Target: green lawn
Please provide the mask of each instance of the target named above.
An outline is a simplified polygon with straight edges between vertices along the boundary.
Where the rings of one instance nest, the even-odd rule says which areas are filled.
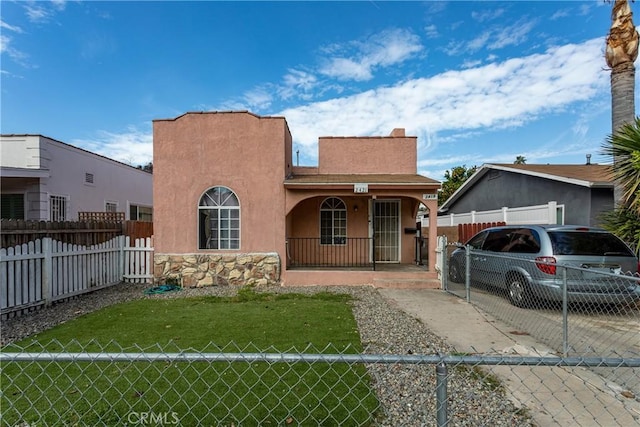
[[[379,404],[369,385],[369,379],[364,366],[333,363],[200,362],[8,362],[2,365],[2,425],[16,425],[24,422],[33,425],[106,425],[143,424],[142,417],[153,425],[365,425],[373,423]],[[78,352],[135,352],[139,346],[155,353],[195,352],[218,353],[258,352],[359,353],[361,347],[357,326],[352,314],[349,296],[325,293],[308,296],[293,294],[262,294],[246,289],[233,298],[210,297],[138,300],[104,309],[78,318],[4,349],[6,353],[25,347],[25,351]]]

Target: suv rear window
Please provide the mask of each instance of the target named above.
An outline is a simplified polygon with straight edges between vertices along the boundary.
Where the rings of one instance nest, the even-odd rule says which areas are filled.
[[[612,234],[599,232],[557,232],[548,232],[552,245],[554,255],[576,255],[599,256],[625,256],[634,257],[633,253],[622,241]]]
[[[486,238],[482,247],[483,250],[495,252],[524,253],[536,253],[540,251],[540,241],[537,231],[526,228],[507,228],[491,231]]]

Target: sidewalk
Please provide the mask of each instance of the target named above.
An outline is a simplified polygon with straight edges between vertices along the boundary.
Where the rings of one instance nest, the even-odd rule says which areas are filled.
[[[636,399],[626,398],[620,394],[622,390],[614,384],[608,383],[602,378],[586,368],[531,366],[485,366],[484,369],[499,377],[507,389],[509,397],[518,407],[525,406],[538,426],[625,426],[640,425],[640,403]],[[523,356],[554,356],[555,352],[509,326],[493,318],[465,300],[441,290],[429,289],[379,289],[380,294],[407,313],[419,319],[432,331],[443,338],[459,352],[469,353],[512,354]]]

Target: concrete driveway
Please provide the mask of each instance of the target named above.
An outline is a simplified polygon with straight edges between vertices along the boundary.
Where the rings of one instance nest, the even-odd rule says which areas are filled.
[[[593,426],[621,426],[640,425],[640,396],[629,397],[621,387],[607,381],[593,372],[584,368],[532,366],[488,366],[482,368],[500,378],[508,391],[509,398],[519,406],[525,406],[539,426],[568,425]],[[555,352],[536,341],[531,337],[499,321],[463,299],[441,290],[427,289],[378,289],[381,295],[407,313],[419,319],[435,333],[448,341],[460,353],[480,353],[528,356],[555,356]]]

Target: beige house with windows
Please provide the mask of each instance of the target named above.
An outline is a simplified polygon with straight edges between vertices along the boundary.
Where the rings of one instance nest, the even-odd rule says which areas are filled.
[[[292,137],[285,117],[262,117],[245,111],[188,113],[175,118],[154,121],[154,200],[155,274],[157,278],[179,277],[184,286],[197,286],[245,284],[325,285],[352,284],[438,286],[434,269],[437,226],[435,214],[428,236],[422,236],[415,217],[421,204],[435,213],[440,182],[417,174],[417,138],[405,135],[404,129],[394,129],[389,136],[361,137],[319,137],[318,167],[299,167],[292,164]]]
[[[77,221],[79,212],[124,212],[126,219],[146,221],[153,221],[153,175],[145,171],[42,135],[0,135],[0,169],[1,215],[3,219],[41,220],[48,221]]]

